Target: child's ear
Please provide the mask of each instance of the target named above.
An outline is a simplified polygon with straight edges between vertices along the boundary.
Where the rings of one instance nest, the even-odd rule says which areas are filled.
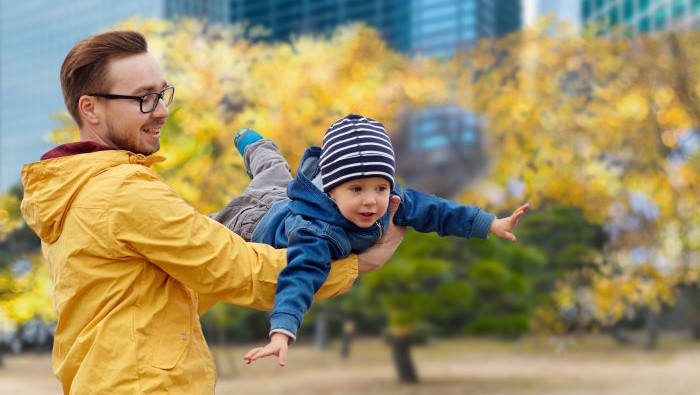
[[[337,187],[337,186],[326,192],[326,194],[330,200],[337,204],[337,200],[336,202],[334,195],[334,192]]]

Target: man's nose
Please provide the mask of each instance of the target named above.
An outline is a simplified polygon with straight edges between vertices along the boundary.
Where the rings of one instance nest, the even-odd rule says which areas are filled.
[[[168,116],[169,114],[168,108],[166,107],[165,103],[162,98],[158,98],[158,103],[156,107],[153,112],[153,116],[159,118],[164,118]]]

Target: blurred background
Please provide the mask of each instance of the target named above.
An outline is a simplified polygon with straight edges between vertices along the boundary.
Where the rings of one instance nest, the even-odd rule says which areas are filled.
[[[71,46],[89,35],[114,28],[142,31],[176,93],[161,140],[161,154],[168,159],[155,167],[178,193],[204,213],[215,212],[246,187],[248,179],[232,141],[234,131],[248,126],[277,141],[294,170],[307,145],[319,145],[327,126],[352,111],[386,124],[396,149],[400,184],[505,215],[525,201],[532,204],[516,231],[518,242],[467,240],[410,232],[390,263],[375,273],[360,276],[353,289],[338,298],[313,304],[284,370],[266,362],[247,367],[240,360],[250,344],[264,344],[267,332],[267,313],[219,303],[201,319],[219,370],[217,393],[265,393],[556,394],[691,394],[700,384],[693,369],[700,360],[700,294],[697,287],[700,256],[700,50],[700,0],[174,0],[0,1],[0,387],[18,395],[61,392],[49,366],[55,320],[50,279],[38,241],[19,214],[21,164],[33,162],[56,144],[77,140],[77,129],[63,106],[58,69]]]

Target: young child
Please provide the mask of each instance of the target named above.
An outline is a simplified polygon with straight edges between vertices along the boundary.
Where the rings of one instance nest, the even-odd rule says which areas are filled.
[[[277,248],[287,248],[288,265],[279,276],[273,311],[270,317],[270,342],[264,347],[252,349],[243,357],[246,363],[275,354],[281,367],[285,365],[288,344],[295,339],[304,314],[310,307],[315,293],[326,280],[332,260],[365,250],[379,239],[388,227],[390,196],[397,195],[401,200],[393,219],[395,225],[412,227],[420,232],[436,232],[442,236],[451,235],[468,238],[475,237],[485,239],[491,234],[516,242],[512,233],[521,215],[530,208],[528,204],[521,206],[509,217],[499,219],[477,207],[464,205],[397,186],[394,179],[395,160],[391,141],[383,125],[375,120],[351,113],[336,122],[326,131],[322,147],[311,147],[304,153],[296,177],[292,179],[289,166],[274,143],[248,128],[239,131],[234,141],[245,160],[246,170],[253,180],[242,195],[234,200],[215,218],[246,239],[271,245]]]

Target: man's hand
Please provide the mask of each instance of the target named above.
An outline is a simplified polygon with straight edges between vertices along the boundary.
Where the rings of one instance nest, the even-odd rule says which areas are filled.
[[[269,356],[274,355],[278,356],[278,362],[280,366],[286,366],[286,357],[290,338],[283,333],[276,332],[271,335],[271,341],[264,347],[255,348],[251,350],[244,356],[244,360],[247,365],[258,359]]]
[[[516,241],[516,237],[512,232],[517,225],[519,219],[529,208],[529,202],[516,209],[511,216],[500,219],[495,219],[492,223],[490,228],[490,232],[501,238],[507,239],[514,243]]]
[[[389,225],[386,233],[372,246],[364,252],[358,255],[358,269],[359,273],[365,273],[377,270],[383,266],[392,256],[402,241],[407,227],[398,227],[394,225],[393,218],[400,204],[400,198],[397,196],[392,196],[390,202],[390,214]]]

